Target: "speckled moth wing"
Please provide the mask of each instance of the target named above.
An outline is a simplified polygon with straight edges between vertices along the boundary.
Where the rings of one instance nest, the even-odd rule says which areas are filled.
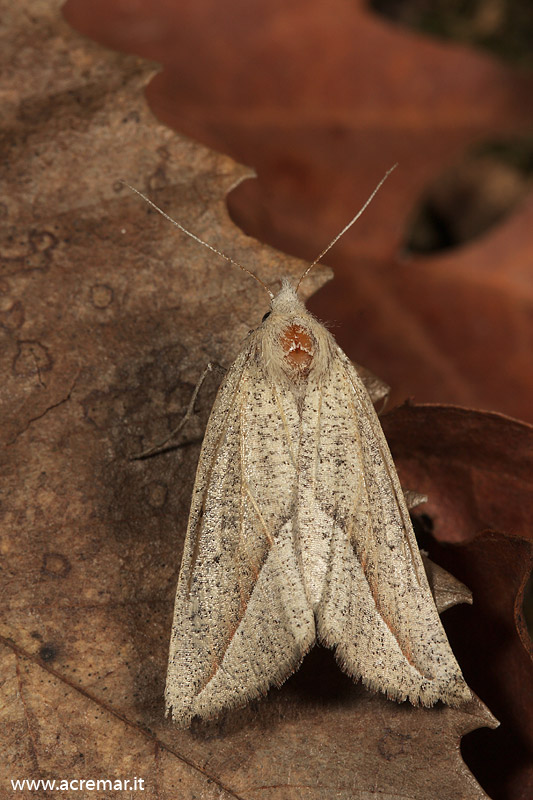
[[[431,705],[440,699],[451,705],[471,700],[471,695],[451,650],[435,606],[390,452],[367,390],[375,399],[387,397],[388,388],[365,370],[354,367],[325,328],[307,310],[296,294],[303,279],[360,216],[393,168],[389,170],[357,214],[308,267],[294,289],[286,278],[276,297],[257,275],[177,223],[137,190],[133,189],[183,232],[255,278],[271,296],[270,309],[237,358],[220,389],[208,423],[198,467],[176,598],[166,686],[166,707],[176,722],[186,726],[194,716],[212,717],[222,710],[242,705],[288,677],[317,638],[334,649],[342,669],[393,699]]]
[[[188,724],[193,716],[210,717],[223,709],[241,705],[265,692],[273,684],[282,683],[297,666],[315,639],[315,620],[306,598],[294,550],[292,525],[297,489],[296,456],[294,449],[295,431],[300,423],[293,395],[281,395],[265,377],[261,357],[252,338],[230,369],[220,389],[208,423],[198,467],[176,598],[166,690],[166,706],[177,723]]]
[[[315,458],[318,468],[314,483],[317,488],[316,505],[327,511],[330,521],[329,562],[322,596],[316,611],[318,638],[336,651],[336,657],[343,669],[372,689],[381,691],[394,699],[430,705],[441,699],[450,704],[463,702],[471,696],[448,642],[432,596],[392,458],[373,405],[354,367],[337,346],[336,354],[331,363],[328,380],[321,388],[321,399],[314,401],[306,425],[318,431]],[[342,475],[353,475],[353,480],[342,480]]]

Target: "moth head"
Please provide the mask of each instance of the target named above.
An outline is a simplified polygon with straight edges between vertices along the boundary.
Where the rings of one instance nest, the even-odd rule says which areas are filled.
[[[319,345],[316,329],[322,327],[307,310],[288,280],[284,278],[281,290],[272,300],[269,312],[263,317],[261,332],[266,359],[275,368],[279,368],[292,380],[306,379],[313,368]]]

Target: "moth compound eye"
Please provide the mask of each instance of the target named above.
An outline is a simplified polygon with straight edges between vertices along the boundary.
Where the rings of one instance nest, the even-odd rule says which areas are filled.
[[[307,375],[311,367],[315,350],[315,342],[309,331],[301,325],[294,324],[286,327],[283,331],[280,342],[285,358],[292,367],[303,375]]]
[[[271,315],[271,311],[269,311],[264,314],[262,319],[262,323],[266,321],[267,318]]]

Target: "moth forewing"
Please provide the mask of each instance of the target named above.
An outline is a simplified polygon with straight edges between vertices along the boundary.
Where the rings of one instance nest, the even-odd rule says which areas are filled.
[[[187,725],[193,716],[210,717],[222,709],[242,705],[266,691],[273,684],[280,684],[295,669],[315,639],[314,618],[308,606],[291,538],[296,465],[289,449],[297,422],[295,407],[266,381],[257,333],[252,335],[229,371],[219,391],[207,427],[197,473],[181,571],[178,582],[166,690],[167,707],[176,721]]]
[[[354,438],[348,438],[344,448],[355,448],[363,485],[351,514],[348,505],[340,516],[349,521],[333,534],[339,538],[333,547],[328,577],[328,590],[317,613],[318,636],[323,642],[336,648],[337,659],[343,668],[370,688],[379,690],[396,700],[409,699],[413,704],[432,705],[440,699],[453,706],[472,698],[449,644],[437,611],[414,534],[403,492],[381,426],[369,397],[355,369],[339,348],[330,376],[331,406],[338,410],[339,423],[357,428]],[[344,421],[342,408],[349,408]]]
[[[194,715],[206,718],[243,704],[285,681],[317,639],[334,649],[339,663],[347,673],[391,698],[430,706],[439,700],[455,705],[471,697],[445,635],[428,584],[395,468],[373,405],[357,372],[326,329],[306,309],[286,280],[260,326],[250,334],[220,388],[207,427],[198,467],[176,599],[166,690],[166,707],[178,723],[188,725]]]

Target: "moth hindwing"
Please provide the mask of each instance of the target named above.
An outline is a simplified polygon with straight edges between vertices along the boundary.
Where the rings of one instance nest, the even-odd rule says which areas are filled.
[[[357,371],[323,325],[308,312],[286,279],[259,327],[250,334],[220,387],[207,427],[198,466],[176,598],[166,689],[166,708],[176,722],[187,726],[195,714],[206,719],[225,709],[241,706],[285,681],[317,640],[332,649],[342,670],[392,699],[429,706],[440,700],[453,706],[472,698],[448,642],[430,590],[394,464],[372,402]]]

